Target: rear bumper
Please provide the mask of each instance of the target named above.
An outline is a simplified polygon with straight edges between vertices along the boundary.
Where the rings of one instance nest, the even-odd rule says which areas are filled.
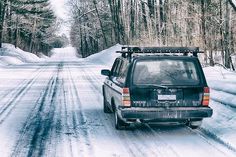
[[[164,119],[188,119],[198,119],[202,118],[211,117],[213,113],[213,110],[209,107],[181,107],[161,108],[144,108],[133,107],[129,108],[119,108],[118,110],[118,114],[124,119],[138,119],[145,120]]]

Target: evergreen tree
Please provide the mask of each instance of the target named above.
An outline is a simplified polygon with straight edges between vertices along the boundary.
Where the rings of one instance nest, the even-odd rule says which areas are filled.
[[[55,38],[55,32],[49,27],[53,27],[56,20],[56,18],[50,6],[50,0],[4,0],[3,4],[1,0],[0,10],[1,18],[0,31],[0,44],[1,42],[1,32],[6,38],[2,39],[7,42],[13,43],[15,46],[34,53],[38,51],[44,51],[50,49],[51,45],[46,42],[44,42],[50,38]],[[7,28],[8,29],[4,29],[4,27]],[[51,32],[46,32],[49,31]]]

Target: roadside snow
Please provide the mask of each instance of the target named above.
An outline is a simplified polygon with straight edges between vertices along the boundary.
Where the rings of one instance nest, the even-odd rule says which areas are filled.
[[[19,64],[23,64],[23,62],[19,59],[15,57],[7,56],[0,56],[0,64],[5,65],[11,65],[15,64],[15,65]]]
[[[204,73],[205,73],[208,84],[210,86],[211,90],[210,95],[211,93],[211,98],[210,105],[213,109],[213,117],[205,119],[202,128],[206,131],[213,135],[216,138],[220,140],[227,145],[236,149],[236,138],[235,134],[236,130],[236,116],[235,118],[236,112],[236,73],[231,71],[229,71],[221,67],[217,66],[213,67],[208,67],[204,68]]]
[[[210,67],[204,68],[204,73],[205,73],[208,84],[211,88],[211,99],[213,99],[215,101],[232,106],[232,107],[236,107],[236,72],[230,71],[227,70],[221,67],[216,66],[214,67]]]
[[[10,44],[3,43],[3,48],[0,49],[0,65],[16,65],[26,63],[31,63],[43,61],[45,59],[40,58],[34,54],[27,52],[24,51],[18,48],[15,48],[14,45]]]
[[[47,59],[50,58],[42,53],[39,53],[38,55],[39,57],[45,59]]]
[[[114,62],[115,58],[119,56],[121,54],[116,53],[116,51],[120,51],[122,46],[123,45],[117,44],[116,45],[112,47],[102,51],[96,54],[90,56],[86,58],[87,61],[92,63],[101,64],[106,66],[111,67]]]

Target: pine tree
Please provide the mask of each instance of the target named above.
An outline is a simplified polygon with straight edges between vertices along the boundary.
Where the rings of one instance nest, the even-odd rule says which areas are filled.
[[[48,33],[50,26],[51,28],[55,22],[56,18],[51,8],[50,9],[50,4],[49,0],[4,0],[4,2],[1,1],[0,6],[0,20],[1,18],[0,26],[0,45],[3,40],[7,42],[12,43],[17,47],[27,50],[31,52],[44,51],[45,47],[48,51],[51,46],[45,41],[49,38],[55,38],[55,31],[50,30],[52,32]],[[5,39],[1,38],[3,35],[4,34]]]

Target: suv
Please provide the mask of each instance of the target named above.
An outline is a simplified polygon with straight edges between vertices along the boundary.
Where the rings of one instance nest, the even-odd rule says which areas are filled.
[[[179,47],[146,47],[142,48],[138,47],[124,47],[117,53],[121,53],[120,57],[116,58],[111,70],[102,70],[100,74],[107,76],[103,86],[104,108],[104,113],[115,113],[115,125],[116,129],[124,129],[132,123],[137,122],[147,123],[150,122],[178,122],[187,124],[194,129],[200,126],[203,118],[210,117],[212,116],[212,110],[209,106],[209,95],[210,91],[208,86],[200,63],[197,56],[200,53],[199,48]]]

